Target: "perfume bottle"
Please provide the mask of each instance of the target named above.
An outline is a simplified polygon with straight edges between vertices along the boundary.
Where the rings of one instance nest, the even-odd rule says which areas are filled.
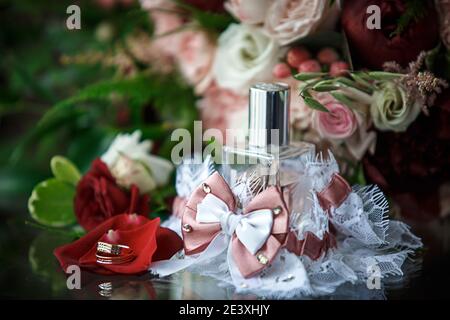
[[[229,185],[233,187],[241,205],[245,205],[246,199],[250,199],[254,196],[270,186],[277,186],[281,188],[286,203],[290,209],[303,205],[297,201],[292,202],[294,189],[301,178],[305,157],[313,157],[315,153],[315,145],[303,142],[289,143],[289,113],[290,89],[287,84],[277,83],[260,83],[250,87],[249,98],[249,119],[248,132],[244,143],[239,145],[235,143],[227,144],[223,149],[223,165],[222,172]]]

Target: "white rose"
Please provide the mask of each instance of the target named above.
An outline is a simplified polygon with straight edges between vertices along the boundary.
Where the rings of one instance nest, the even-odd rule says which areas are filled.
[[[247,25],[242,25],[232,24],[220,36],[218,42],[218,46],[213,66],[213,75],[218,85],[223,88],[230,89],[238,93],[243,94],[247,93],[248,89],[253,83],[263,81],[269,81],[272,77],[272,69],[277,62],[281,53],[280,48],[275,41],[266,36],[257,29]]]
[[[152,146],[151,141],[147,140],[140,142],[141,135],[141,131],[136,131],[131,134],[119,134],[114,140],[107,151],[101,157],[102,161],[106,163],[111,170],[116,167],[119,160],[124,161],[122,155],[130,159],[141,162],[150,172],[151,177],[154,181],[154,186],[162,186],[168,183],[174,165],[169,161],[163,158],[149,154]],[[152,184],[149,180],[148,185]],[[119,163],[119,169],[122,164]]]
[[[381,88],[373,93],[373,101],[370,108],[371,114],[375,127],[382,131],[387,131],[402,132],[406,131],[409,126],[417,117],[421,111],[422,105],[419,100],[412,103],[408,103],[406,93],[402,87],[392,82],[386,82],[381,84]]]
[[[235,18],[244,23],[251,24],[259,24],[264,22],[268,9],[273,0],[228,0],[224,6]]]
[[[338,17],[338,10],[336,4],[329,6],[329,0],[278,0],[273,2],[269,9],[265,20],[264,27],[265,32],[270,36],[278,40],[281,45],[286,45],[311,34],[319,30],[333,29]]]
[[[110,169],[111,173],[116,180],[117,184],[125,188],[130,188],[132,184],[136,185],[138,187],[141,194],[145,194],[151,191],[156,188],[156,182],[150,169],[142,162],[138,160],[134,160],[130,158],[123,154],[120,154],[118,158]]]

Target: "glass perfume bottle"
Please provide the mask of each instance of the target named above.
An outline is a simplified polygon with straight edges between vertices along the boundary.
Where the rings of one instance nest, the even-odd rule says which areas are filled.
[[[249,120],[248,133],[244,144],[227,144],[223,149],[223,167],[222,172],[227,182],[239,192],[246,193],[237,197],[241,200],[251,198],[271,185],[281,187],[287,206],[291,209],[303,205],[297,201],[293,202],[293,190],[301,178],[305,157],[313,157],[315,153],[315,145],[303,142],[290,143],[289,138],[289,86],[281,83],[260,83],[250,87],[249,104]],[[238,188],[239,184],[244,188]]]

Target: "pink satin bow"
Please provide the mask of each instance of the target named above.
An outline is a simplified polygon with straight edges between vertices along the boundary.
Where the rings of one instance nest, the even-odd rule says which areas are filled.
[[[288,211],[278,188],[274,187],[270,187],[254,197],[248,205],[243,210],[243,215],[246,216],[258,210],[272,210],[273,218],[273,223],[271,232],[266,241],[256,254],[251,254],[238,238],[235,233],[231,236],[231,254],[241,274],[245,278],[249,278],[264,269],[273,260],[285,241],[288,231]],[[187,203],[182,219],[182,229],[185,253],[187,255],[191,255],[200,253],[206,249],[211,242],[219,233],[223,231],[220,223],[210,223],[198,222],[196,218],[197,214],[197,207],[208,194],[216,196],[226,204],[231,214],[236,214],[236,201],[226,181],[216,172],[210,176],[207,180],[194,191]]]
[[[311,232],[306,232],[302,240],[299,240],[294,232],[290,232],[287,238],[285,246],[287,250],[300,256],[305,255],[313,260],[317,259],[330,249],[336,247],[336,241],[334,235],[330,232],[325,232],[323,239],[320,239]],[[331,217],[331,208],[337,208],[342,204],[351,192],[351,187],[343,177],[336,173],[334,173],[331,178],[329,183],[319,192],[317,192],[317,197],[320,205]]]

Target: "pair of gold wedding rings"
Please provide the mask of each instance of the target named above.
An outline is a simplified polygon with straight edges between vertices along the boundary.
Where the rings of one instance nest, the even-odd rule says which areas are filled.
[[[112,244],[105,242],[97,242],[97,250],[96,255],[97,263],[102,264],[107,264],[114,265],[123,264],[131,261],[135,259],[135,255],[133,251],[129,246],[118,244]]]

